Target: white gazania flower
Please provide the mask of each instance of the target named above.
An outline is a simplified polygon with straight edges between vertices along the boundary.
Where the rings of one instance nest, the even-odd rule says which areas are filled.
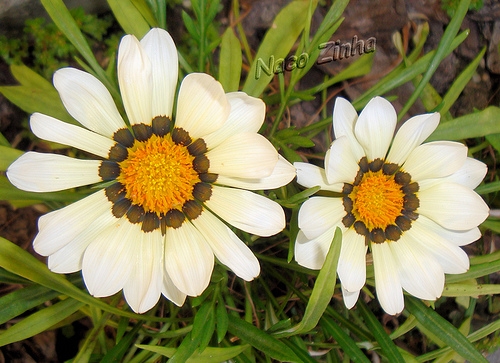
[[[469,258],[460,247],[476,240],[481,236],[477,226],[487,218],[489,210],[486,204],[473,190],[485,176],[486,165],[467,156],[467,148],[460,143],[445,141],[422,143],[436,129],[440,117],[438,113],[415,116],[404,123],[393,138],[397,119],[395,110],[387,100],[377,97],[370,101],[359,116],[348,100],[337,98],[333,113],[333,125],[336,138],[325,156],[325,169],[305,163],[295,163],[298,183],[306,187],[320,186],[322,190],[329,192],[330,196],[313,196],[301,206],[298,219],[300,229],[295,246],[295,257],[300,265],[318,270],[323,264],[336,228],[340,227],[343,233],[342,244],[337,271],[341,282],[344,301],[348,308],[353,307],[366,280],[366,254],[369,247],[372,253],[377,296],[383,309],[390,314],[400,313],[404,309],[403,290],[421,299],[434,300],[441,296],[444,284],[444,274],[464,273],[469,267]]]
[[[207,287],[214,264],[214,256],[241,278],[250,281],[260,273],[259,262],[251,251],[225,223],[259,236],[270,236],[282,230],[286,224],[283,209],[276,203],[249,190],[273,189],[288,183],[296,175],[293,166],[280,157],[269,141],[257,133],[265,118],[265,106],[262,101],[240,92],[225,94],[221,85],[207,74],[190,74],[184,78],[179,90],[175,121],[172,112],[178,73],[177,51],[171,36],[162,29],[153,29],[140,42],[129,34],[121,40],[118,56],[118,81],[130,127],[122,119],[109,93],[102,83],[90,74],[71,68],[64,68],[54,74],[54,83],[68,112],[85,127],[75,126],[36,112],[30,120],[32,131],[40,138],[78,148],[100,157],[93,160],[81,160],[59,155],[27,152],[9,167],[7,173],[9,180],[20,189],[38,192],[55,191],[103,182],[105,187],[85,198],[64,208],[42,216],[39,221],[39,232],[34,241],[35,250],[48,258],[49,269],[60,274],[82,270],[85,283],[90,293],[98,297],[110,296],[123,289],[125,298],[135,312],[145,312],[154,306],[162,294],[178,305],[182,305],[187,295],[198,296]]]

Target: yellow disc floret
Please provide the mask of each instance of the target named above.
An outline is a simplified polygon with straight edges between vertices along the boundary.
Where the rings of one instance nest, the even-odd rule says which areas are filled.
[[[181,209],[185,202],[193,199],[193,186],[200,181],[198,173],[194,170],[193,165],[194,156],[190,154],[186,146],[180,144],[176,144],[169,134],[161,137],[154,134],[145,141],[135,140],[134,145],[128,149],[128,155],[126,159],[119,163],[121,173],[117,179],[126,189],[126,197],[134,204],[141,206],[145,212],[154,212],[159,215],[164,214],[173,209]]]
[[[353,203],[353,208],[352,212],[357,220],[362,221],[369,230],[376,228],[380,228],[384,231],[387,226],[395,224],[396,218],[401,215],[404,203],[404,193],[401,188],[401,185],[396,182],[393,176],[386,175],[381,171],[374,172],[370,171],[363,175],[360,183],[354,187],[349,196]]]

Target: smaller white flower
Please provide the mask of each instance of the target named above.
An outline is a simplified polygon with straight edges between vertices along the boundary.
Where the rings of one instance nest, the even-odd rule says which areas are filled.
[[[337,271],[341,282],[344,301],[348,308],[353,307],[366,280],[366,252],[370,249],[373,259],[377,297],[383,309],[390,314],[400,313],[404,309],[403,290],[421,299],[434,300],[441,296],[444,285],[444,274],[464,273],[469,267],[468,255],[459,247],[477,240],[480,236],[478,225],[485,220],[489,212],[488,206],[473,190],[483,179],[487,170],[485,164],[467,157],[467,148],[460,143],[445,141],[422,143],[438,126],[440,115],[436,113],[415,116],[405,122],[394,137],[397,118],[393,106],[385,99],[377,97],[370,101],[359,116],[349,102],[341,98],[336,99],[333,115],[335,139],[325,156],[325,169],[305,163],[295,163],[298,183],[306,187],[320,186],[322,190],[339,193],[339,197],[317,196],[309,198],[300,208],[298,220],[300,230],[295,245],[295,258],[299,264],[312,269],[321,269],[336,228],[341,227],[343,238]]]

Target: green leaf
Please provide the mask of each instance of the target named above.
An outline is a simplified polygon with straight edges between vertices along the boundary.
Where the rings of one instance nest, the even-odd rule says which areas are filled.
[[[66,7],[62,0],[41,0],[41,2],[47,12],[56,25],[80,53],[93,70],[98,79],[102,82],[111,93],[114,98],[118,100],[120,96],[117,85],[107,75],[96,59],[94,54],[75,21]]]
[[[199,335],[200,345],[199,351],[203,351],[207,347],[214,332],[215,328],[215,307],[213,302],[207,300],[201,307],[195,316],[193,323],[193,328],[191,332],[191,340],[197,340]]]
[[[240,345],[238,346],[223,348],[207,347],[204,351],[200,353],[196,352],[188,359],[187,359],[186,363],[218,363],[226,361],[234,358],[243,352],[251,346],[247,345]],[[156,346],[144,345],[139,345],[139,344],[135,347],[153,352],[160,354],[167,357],[172,357],[175,353],[177,349],[173,348]]]
[[[278,335],[293,335],[305,333],[310,331],[317,325],[328,305],[332,297],[336,283],[337,270],[338,260],[342,243],[342,234],[340,228],[337,227],[323,266],[318,275],[303,317],[300,323],[291,329],[277,334]]]
[[[22,155],[23,153],[22,151],[8,146],[1,146],[0,144],[0,171],[6,171],[12,162]]]
[[[497,121],[500,119],[500,107],[491,106],[481,111],[462,116],[440,124],[427,140],[428,141],[441,140],[462,140],[477,137],[482,137],[486,135],[500,133],[500,122]]]
[[[443,342],[454,350],[464,358],[465,358],[472,362],[478,363],[482,362],[487,363],[488,361],[475,348],[467,338],[461,333],[449,322],[432,309],[428,307],[421,301],[413,297],[406,296],[405,301],[405,305],[408,311],[427,329],[435,335],[439,337]]]
[[[226,308],[223,302],[219,301],[216,307],[216,323],[217,339],[218,343],[220,343],[226,335],[228,327],[228,316]]]
[[[219,68],[219,80],[226,92],[238,91],[239,87],[242,65],[242,60],[241,45],[232,28],[227,28],[222,37]]]
[[[149,26],[150,27],[158,27],[160,26],[158,21],[152,9],[147,3],[145,0],[131,0],[131,3],[135,6]]]
[[[124,356],[129,350],[133,343],[137,338],[137,334],[142,326],[142,322],[140,321],[135,325],[130,332],[129,332],[110,350],[108,352],[103,358],[100,362],[102,363],[106,363],[121,362]]]
[[[135,6],[131,0],[107,0],[110,7],[119,24],[126,33],[135,35],[138,39],[142,39],[146,33],[150,30],[150,26],[139,9]]]
[[[460,274],[446,275],[446,283],[449,284],[463,281],[484,276],[500,271],[500,260],[494,260],[494,261],[473,265],[470,268],[467,272]],[[489,228],[487,224],[492,221],[486,220],[482,225],[487,228]]]
[[[482,195],[491,193],[498,192],[500,189],[500,181],[494,181],[496,182],[492,182],[478,186],[475,190],[478,194]]]
[[[309,1],[303,0],[295,0],[281,10],[276,17],[271,27],[267,32],[258,50],[242,90],[252,96],[259,97],[266,87],[275,75],[274,73],[275,61],[281,58],[285,58],[292,48],[298,37],[304,28],[306,23],[309,5]],[[269,71],[264,71],[270,65]]]
[[[239,318],[229,315],[228,314],[229,320],[228,330],[234,335],[271,357],[279,361],[292,362],[300,362],[300,360],[292,350],[291,352],[286,345],[277,339],[263,331],[257,328],[253,325]]]
[[[481,284],[477,285],[469,284],[447,284],[444,288],[442,296],[451,296],[455,297],[460,296],[467,296],[476,297],[480,295],[489,295],[500,294],[500,285],[496,284]]]
[[[8,344],[26,339],[51,328],[53,326],[79,310],[84,305],[82,302],[72,299],[67,299],[32,314],[0,334],[0,347]]]
[[[353,362],[369,363],[370,361],[361,350],[353,339],[339,326],[331,319],[325,316],[321,320],[321,324],[326,330],[337,342],[341,346],[343,350],[349,357]]]
[[[401,355],[397,347],[393,342],[373,313],[361,298],[357,303],[357,307],[363,318],[367,327],[371,332],[379,344],[386,358],[392,363],[405,363],[405,361]]]

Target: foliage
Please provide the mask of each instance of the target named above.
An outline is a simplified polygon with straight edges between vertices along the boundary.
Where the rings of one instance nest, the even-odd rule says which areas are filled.
[[[372,266],[367,266],[367,285],[363,290],[365,300],[349,311],[342,304],[336,272],[340,244],[333,243],[321,271],[311,271],[292,261],[299,205],[318,189],[301,190],[295,183],[266,193],[290,211],[289,227],[279,234],[265,240],[242,233],[238,234],[257,254],[262,266],[261,277],[249,283],[236,278],[222,266],[216,266],[209,286],[202,296],[191,298],[180,308],[163,298],[156,308],[143,315],[133,314],[122,302],[121,293],[106,299],[95,299],[85,291],[80,274],[65,276],[51,273],[45,264],[11,242],[0,237],[0,282],[17,287],[0,298],[0,346],[23,340],[50,329],[65,327],[84,317],[93,322],[72,361],[175,362],[348,362],[370,362],[372,356],[384,362],[464,361],[485,362],[481,354],[499,343],[500,285],[490,282],[490,275],[500,271],[500,252],[486,252],[471,258],[471,269],[464,274],[447,276],[444,295],[432,305],[407,295],[405,311],[398,317],[385,316],[373,295],[374,275]],[[222,9],[220,0],[196,0],[182,12],[186,45],[178,45],[181,67],[184,72],[205,71],[217,76],[227,91],[241,90],[265,100],[268,107],[267,120],[262,132],[289,161],[322,158],[312,150],[319,135],[331,141],[331,116],[324,111],[320,120],[304,127],[288,126],[287,116],[290,106],[316,98],[326,105],[333,86],[369,74],[373,55],[365,54],[341,72],[307,88],[298,86],[320,55],[319,46],[330,39],[341,22],[348,1],[334,1],[316,32],[312,32],[311,23],[318,1],[294,0],[282,9],[257,49],[251,49],[242,28],[238,0],[232,2],[233,26],[221,29],[218,20]],[[5,97],[29,113],[39,111],[68,122],[75,122],[65,110],[53,86],[36,72],[48,76],[75,56],[82,68],[96,75],[106,85],[119,105],[120,96],[114,76],[116,43],[107,45],[109,61],[99,62],[89,44],[102,43],[114,19],[93,17],[78,11],[70,13],[61,0],[41,0],[55,24],[45,24],[41,19],[29,21],[22,41],[1,39],[3,58],[12,64],[34,58],[33,70],[23,65],[14,65],[10,68],[20,85],[0,88]],[[411,82],[417,90],[404,106],[406,111],[416,102],[421,102],[428,111],[439,111],[444,121],[429,139],[466,140],[470,148],[470,155],[485,162],[492,171],[477,191],[492,208],[498,208],[497,194],[500,189],[497,170],[500,148],[500,108],[493,106],[456,118],[449,113],[450,108],[475,73],[484,51],[463,70],[447,93],[439,96],[428,82],[441,61],[462,43],[468,33],[459,30],[469,5],[467,1],[460,1],[438,47],[427,53],[422,52],[429,29],[422,25],[409,54],[400,49],[403,61],[352,103],[360,110],[374,95],[392,96],[398,86]],[[152,26],[166,27],[166,2],[161,0],[109,0],[110,7],[125,32],[141,36]],[[0,197],[14,204],[46,203],[50,208],[80,199],[88,190],[36,194],[17,190],[0,176]],[[255,77],[259,59],[297,57],[308,53],[307,65],[284,74],[283,69],[273,69],[273,73]],[[0,165],[2,171],[22,153],[3,140],[0,151]],[[500,233],[500,220],[491,217],[480,227],[486,235]],[[474,312],[481,308],[487,312],[490,321],[474,322]],[[454,316],[447,316],[446,304],[455,305]],[[34,47],[30,54],[28,44]]]

